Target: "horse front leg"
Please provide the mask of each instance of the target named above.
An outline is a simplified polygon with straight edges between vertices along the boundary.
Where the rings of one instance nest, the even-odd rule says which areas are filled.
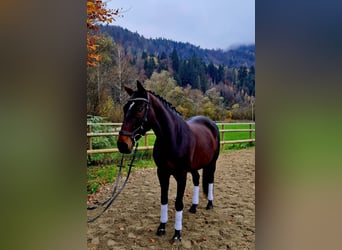
[[[170,175],[158,168],[157,172],[161,190],[161,197],[160,216],[160,224],[157,230],[157,236],[161,236],[165,235],[166,231],[165,227],[168,220],[168,197],[169,181]]]
[[[176,177],[177,185],[177,194],[175,204],[176,213],[175,216],[175,231],[174,235],[172,239],[175,240],[181,240],[181,233],[182,227],[183,207],[184,207],[183,202],[183,198],[186,185],[186,172],[181,175],[182,176]]]

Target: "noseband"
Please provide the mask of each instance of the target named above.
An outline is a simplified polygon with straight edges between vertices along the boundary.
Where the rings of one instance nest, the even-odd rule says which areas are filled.
[[[144,135],[145,135],[146,131],[144,131],[144,126],[147,121],[147,117],[150,106],[149,108],[150,100],[149,102],[149,97],[147,94],[147,99],[145,98],[133,98],[128,100],[131,101],[142,101],[146,103],[147,104],[143,118],[142,118],[140,126],[138,128],[131,132],[124,131],[120,130],[119,133],[119,135],[129,136],[133,142],[134,143],[138,140]]]

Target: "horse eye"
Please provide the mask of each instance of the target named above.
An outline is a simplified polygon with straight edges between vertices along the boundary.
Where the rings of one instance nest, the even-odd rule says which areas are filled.
[[[144,107],[143,106],[139,106],[138,108],[138,112],[141,112],[142,111]]]

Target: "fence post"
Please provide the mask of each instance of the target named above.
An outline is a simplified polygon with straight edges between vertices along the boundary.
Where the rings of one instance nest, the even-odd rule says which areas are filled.
[[[116,132],[117,130],[116,126],[117,125],[113,124],[113,132]],[[118,139],[118,136],[115,135],[114,138],[117,142]]]
[[[249,133],[250,145],[252,144],[252,123],[250,123],[249,126],[249,131],[250,129]]]
[[[225,141],[224,138],[224,133],[226,132],[222,131],[226,128],[225,127],[223,122],[221,125],[221,132],[222,130],[221,135],[221,139],[222,137],[221,141]],[[225,144],[222,144],[221,150],[222,149],[223,150],[225,146]]]
[[[92,150],[92,136],[88,136],[87,140],[88,138],[88,146],[89,148],[88,149]],[[91,131],[91,124],[88,124],[87,128],[87,132],[90,133],[91,133],[92,129]]]

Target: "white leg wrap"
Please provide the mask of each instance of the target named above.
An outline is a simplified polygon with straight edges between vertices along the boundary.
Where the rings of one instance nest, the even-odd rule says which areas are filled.
[[[199,186],[194,186],[193,193],[192,204],[196,204],[197,206],[199,203]]]
[[[210,183],[208,189],[208,200],[211,200],[212,202],[213,198],[213,183]]]
[[[168,220],[168,204],[164,204],[166,205],[161,205],[161,213],[160,222],[162,223],[166,223]]]
[[[182,230],[182,219],[183,211],[176,211],[175,220],[175,230]]]

